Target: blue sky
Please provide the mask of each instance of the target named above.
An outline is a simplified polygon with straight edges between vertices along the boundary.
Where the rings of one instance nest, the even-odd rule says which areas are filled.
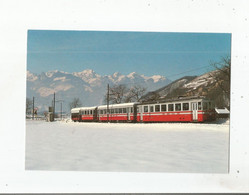
[[[199,75],[211,70],[210,62],[219,61],[222,56],[226,56],[231,54],[231,34],[225,33],[176,33],[154,32],[124,32],[102,31],[61,31],[39,30],[28,30],[28,36],[27,59],[27,69],[34,73],[46,72],[52,70],[59,70],[71,73],[81,71],[87,69],[92,69],[97,73],[101,75],[108,75],[118,71],[122,74],[127,74],[134,72],[148,76],[159,74],[167,77],[172,80],[174,80],[186,75]]]

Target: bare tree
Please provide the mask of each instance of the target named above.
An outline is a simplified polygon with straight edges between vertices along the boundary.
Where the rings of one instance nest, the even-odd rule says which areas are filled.
[[[228,57],[222,57],[221,61],[219,62],[212,62],[211,65],[212,66],[217,70],[210,73],[210,75],[215,79],[218,89],[215,90],[217,91],[213,94],[211,95],[217,94],[213,98],[217,99],[217,101],[218,105],[223,106],[227,106],[229,109],[230,105],[230,83],[231,75],[230,77],[231,71],[231,58],[227,56]]]
[[[134,101],[138,102],[145,93],[146,92],[146,88],[139,85],[136,85],[132,87],[129,91],[128,95],[126,97],[126,102],[130,102]]]
[[[219,62],[212,62],[211,65],[212,66],[217,70],[216,72],[212,72],[211,75],[215,78],[217,82],[219,87],[221,88],[224,93],[229,94],[230,94],[230,77],[231,61],[230,57],[222,57],[222,60]]]
[[[120,85],[116,85],[112,87],[110,87],[109,96],[109,103],[112,103],[117,104],[125,102],[125,100],[128,90],[126,86],[127,85],[121,84]],[[107,96],[106,94],[104,100],[106,104],[107,101]]]
[[[69,105],[70,109],[82,106],[82,104],[79,98],[74,98],[72,102],[69,103]]]
[[[33,103],[31,99],[27,98],[26,99],[26,114],[31,114],[32,110],[32,105]]]

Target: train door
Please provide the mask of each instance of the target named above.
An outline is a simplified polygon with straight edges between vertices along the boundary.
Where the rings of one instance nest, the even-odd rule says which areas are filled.
[[[197,121],[198,119],[198,107],[196,106],[198,106],[197,102],[192,102],[192,115],[193,121]]]
[[[130,118],[131,108],[128,107],[127,110],[127,116],[129,122],[130,120]]]
[[[98,107],[96,107],[96,121],[101,121],[98,119],[100,119],[99,115],[100,113],[100,109],[99,111]]]
[[[82,110],[79,110],[78,120],[79,119],[78,121],[81,122],[82,120]]]
[[[93,121],[97,121],[98,119],[98,112],[97,114],[98,111],[96,107],[93,111]]]
[[[138,109],[137,105],[134,105],[133,108],[133,122],[137,122],[137,107]]]
[[[142,109],[144,109],[142,105],[141,105],[139,109],[140,109],[140,121],[143,121],[143,114],[144,110]]]

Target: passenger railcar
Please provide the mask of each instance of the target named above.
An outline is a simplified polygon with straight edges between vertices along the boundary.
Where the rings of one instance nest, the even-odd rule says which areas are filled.
[[[79,111],[79,116],[80,120],[78,121],[96,121],[94,122],[98,121],[97,116],[97,108],[96,106],[94,107],[81,107]]]
[[[209,100],[201,97],[194,98],[179,98],[174,100],[170,100],[158,102],[154,102],[140,103],[136,102],[132,103],[116,104],[109,105],[109,110],[107,105],[104,105],[96,107],[85,107],[72,109],[72,121],[95,121],[104,122],[108,121],[113,122],[199,122],[210,121],[215,119],[215,114],[213,102]]]
[[[98,111],[98,119],[99,121],[103,121],[122,122],[135,122],[135,113],[137,112],[134,112],[135,105],[139,104],[137,103],[124,103],[120,104],[117,104],[109,105],[109,115],[107,109],[107,105],[105,105],[97,107]]]
[[[171,100],[162,102],[154,103],[149,103],[138,105],[137,121],[146,122],[201,122],[213,120],[215,119],[214,105],[213,104],[210,100],[201,98],[190,99],[186,99],[182,98],[183,99]]]
[[[71,119],[74,121],[80,121],[80,117],[79,112],[80,112],[80,108],[74,108],[72,109],[71,110]]]

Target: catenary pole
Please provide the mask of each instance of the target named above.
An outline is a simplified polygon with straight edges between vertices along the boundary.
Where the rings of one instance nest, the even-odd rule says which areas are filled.
[[[35,99],[33,95],[33,100],[32,111],[33,109],[32,116],[32,120],[34,120],[34,100],[35,102],[34,98]]]
[[[61,122],[62,120],[62,101],[61,103]]]
[[[54,91],[54,95],[53,106],[53,118],[55,118],[55,93]]]
[[[107,120],[109,123],[109,85],[108,83],[107,90]]]

